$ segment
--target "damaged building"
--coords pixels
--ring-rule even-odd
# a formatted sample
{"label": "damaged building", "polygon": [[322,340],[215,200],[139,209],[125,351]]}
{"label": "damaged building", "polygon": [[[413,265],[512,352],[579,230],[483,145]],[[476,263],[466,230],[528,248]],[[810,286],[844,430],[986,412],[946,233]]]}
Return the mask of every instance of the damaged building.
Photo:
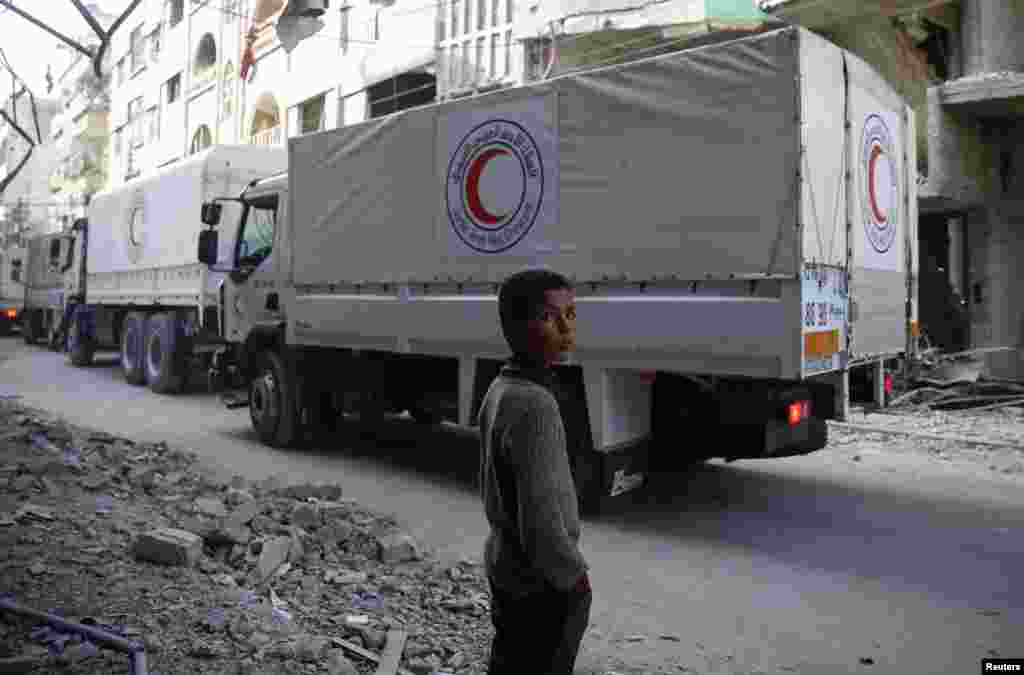
{"label": "damaged building", "polygon": [[760,0],[759,7],[779,19],[810,29],[867,60],[902,93],[916,111],[918,121],[920,269],[919,273],[920,327],[932,344],[948,351],[995,347],[1012,348],[985,353],[987,374],[998,379],[1024,380],[1024,264],[1024,144],[1024,58],[1024,0]]}

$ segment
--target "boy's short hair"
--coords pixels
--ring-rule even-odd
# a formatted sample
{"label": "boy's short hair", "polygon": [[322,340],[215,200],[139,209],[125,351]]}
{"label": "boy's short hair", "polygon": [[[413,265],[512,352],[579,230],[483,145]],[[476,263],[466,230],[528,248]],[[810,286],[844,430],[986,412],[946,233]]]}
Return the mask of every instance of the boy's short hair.
{"label": "boy's short hair", "polygon": [[564,276],[548,269],[536,268],[524,270],[509,276],[501,285],[498,297],[499,313],[502,330],[506,341],[514,353],[519,350],[520,327],[522,323],[537,316],[537,309],[545,303],[545,292],[552,290],[573,289],[570,280]]}

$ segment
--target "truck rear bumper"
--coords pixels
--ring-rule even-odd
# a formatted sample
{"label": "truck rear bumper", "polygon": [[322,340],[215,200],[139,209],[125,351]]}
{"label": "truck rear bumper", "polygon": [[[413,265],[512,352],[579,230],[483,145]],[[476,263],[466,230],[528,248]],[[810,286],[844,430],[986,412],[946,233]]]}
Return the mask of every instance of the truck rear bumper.
{"label": "truck rear bumper", "polygon": [[760,425],[735,425],[722,428],[725,443],[721,444],[731,453],[723,455],[727,461],[742,459],[776,458],[808,454],[826,447],[828,439],[828,430],[826,420],[812,417],[794,425],[772,422]]}

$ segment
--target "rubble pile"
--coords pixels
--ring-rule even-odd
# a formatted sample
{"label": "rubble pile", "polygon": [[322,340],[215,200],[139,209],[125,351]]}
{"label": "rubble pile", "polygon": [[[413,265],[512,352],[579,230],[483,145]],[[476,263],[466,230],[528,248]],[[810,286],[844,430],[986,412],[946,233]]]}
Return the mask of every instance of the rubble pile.
{"label": "rubble pile", "polygon": [[[274,479],[255,484],[237,477],[225,483],[199,464],[194,454],[74,428],[8,400],[0,403],[0,487],[0,546],[6,554],[0,564],[0,595],[21,605],[143,642],[150,673],[325,673],[347,675],[367,673],[482,674],[491,633],[486,582],[480,567],[469,559],[447,568],[435,561],[392,518],[371,512],[342,497],[340,485],[289,485]],[[127,655],[97,647],[86,640],[9,612],[0,612],[0,672],[128,673]]]}

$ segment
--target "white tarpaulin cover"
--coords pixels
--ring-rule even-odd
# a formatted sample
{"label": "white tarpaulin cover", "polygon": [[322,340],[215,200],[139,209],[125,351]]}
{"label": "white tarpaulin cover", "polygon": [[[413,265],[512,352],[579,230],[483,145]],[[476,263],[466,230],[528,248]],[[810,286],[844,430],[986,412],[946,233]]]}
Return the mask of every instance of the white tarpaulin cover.
{"label": "white tarpaulin cover", "polygon": [[[789,29],[430,107],[289,141],[292,217],[296,283],[454,279],[496,282],[525,263],[544,262],[580,279],[721,278],[770,273],[796,276],[800,271],[797,170],[800,146],[797,31]],[[454,138],[472,135],[471,120],[479,126],[500,119],[532,120],[530,148],[536,165],[554,167],[559,180],[544,197],[528,233],[507,248],[456,246],[452,234],[458,227],[446,205],[454,199],[447,170],[460,146]],[[515,213],[538,194],[521,151],[486,162],[475,177],[482,208],[473,227],[502,239],[504,229],[521,227]],[[463,180],[462,200],[470,205],[469,181]],[[518,157],[521,171],[506,162]]]}

